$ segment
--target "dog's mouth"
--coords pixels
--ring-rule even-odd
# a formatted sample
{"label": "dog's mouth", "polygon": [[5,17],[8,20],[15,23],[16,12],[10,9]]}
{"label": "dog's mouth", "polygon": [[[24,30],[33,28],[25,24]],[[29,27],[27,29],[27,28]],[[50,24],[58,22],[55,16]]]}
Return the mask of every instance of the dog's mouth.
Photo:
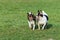
{"label": "dog's mouth", "polygon": [[29,21],[30,19],[32,22],[33,18],[34,17],[29,17]]}

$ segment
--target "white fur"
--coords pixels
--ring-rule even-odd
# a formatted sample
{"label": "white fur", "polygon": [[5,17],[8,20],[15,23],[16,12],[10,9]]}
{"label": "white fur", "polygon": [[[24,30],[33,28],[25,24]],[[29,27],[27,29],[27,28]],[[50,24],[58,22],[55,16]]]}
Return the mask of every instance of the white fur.
{"label": "white fur", "polygon": [[39,17],[38,25],[39,31],[40,29],[40,25],[43,24],[42,29],[43,30],[47,22],[47,20],[45,16],[41,17]]}
{"label": "white fur", "polygon": [[32,14],[30,11],[29,14]]}
{"label": "white fur", "polygon": [[[33,19],[32,21],[28,21],[29,27],[30,28],[34,27],[33,28],[34,31],[35,27],[35,23]],[[32,26],[32,25],[33,25],[34,26]]]}
{"label": "white fur", "polygon": [[42,14],[48,16],[46,12],[42,11]]}

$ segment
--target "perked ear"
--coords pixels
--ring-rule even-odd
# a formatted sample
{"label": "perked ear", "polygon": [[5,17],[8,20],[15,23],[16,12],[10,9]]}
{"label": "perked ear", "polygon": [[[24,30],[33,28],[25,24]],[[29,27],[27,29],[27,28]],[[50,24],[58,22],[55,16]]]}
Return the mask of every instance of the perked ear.
{"label": "perked ear", "polygon": [[28,12],[27,15],[29,14]]}
{"label": "perked ear", "polygon": [[39,9],[38,12],[40,12]]}
{"label": "perked ear", "polygon": [[42,10],[39,11],[42,13]]}

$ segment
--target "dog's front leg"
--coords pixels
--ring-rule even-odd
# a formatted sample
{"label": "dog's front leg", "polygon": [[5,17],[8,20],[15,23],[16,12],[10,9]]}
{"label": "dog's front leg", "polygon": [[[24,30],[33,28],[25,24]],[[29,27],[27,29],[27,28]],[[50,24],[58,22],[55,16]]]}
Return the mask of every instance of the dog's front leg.
{"label": "dog's front leg", "polygon": [[40,30],[40,24],[38,22],[38,30]]}
{"label": "dog's front leg", "polygon": [[42,29],[43,30],[44,30],[46,23],[44,23]]}
{"label": "dog's front leg", "polygon": [[32,23],[28,22],[30,30],[32,28],[31,24]]}
{"label": "dog's front leg", "polygon": [[35,24],[33,24],[33,31],[35,28]]}
{"label": "dog's front leg", "polygon": [[36,24],[38,24],[38,16],[36,16]]}

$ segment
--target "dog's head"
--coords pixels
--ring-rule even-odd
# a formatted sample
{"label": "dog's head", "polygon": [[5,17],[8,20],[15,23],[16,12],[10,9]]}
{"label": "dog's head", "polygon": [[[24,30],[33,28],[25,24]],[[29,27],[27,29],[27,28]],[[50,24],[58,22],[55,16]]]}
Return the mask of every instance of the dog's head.
{"label": "dog's head", "polygon": [[31,13],[33,12],[28,12],[27,15],[29,21],[35,20],[35,18],[34,14]]}
{"label": "dog's head", "polygon": [[43,17],[42,10],[38,10],[38,15],[36,16],[40,16]]}
{"label": "dog's head", "polygon": [[42,10],[38,10],[38,15],[37,13],[36,20],[42,19],[41,18],[43,17]]}

